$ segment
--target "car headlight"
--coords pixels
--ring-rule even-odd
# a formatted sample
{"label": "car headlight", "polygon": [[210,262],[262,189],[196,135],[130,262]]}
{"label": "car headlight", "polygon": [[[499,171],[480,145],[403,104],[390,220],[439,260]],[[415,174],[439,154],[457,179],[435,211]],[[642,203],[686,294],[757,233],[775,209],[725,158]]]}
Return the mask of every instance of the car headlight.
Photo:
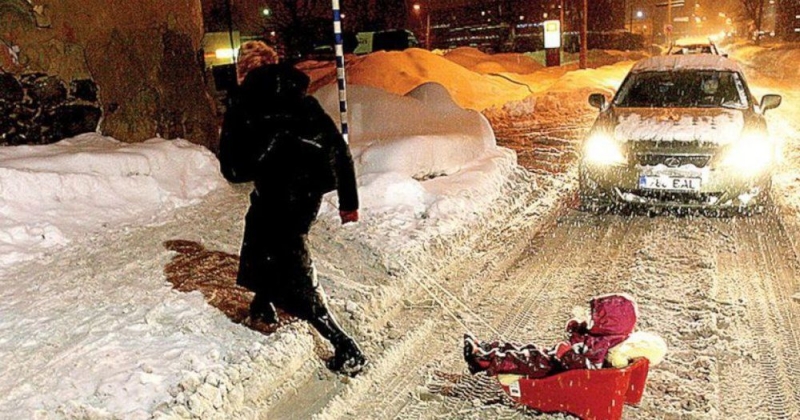
{"label": "car headlight", "polygon": [[726,166],[734,167],[748,173],[757,172],[767,167],[773,163],[774,159],[774,150],[773,146],[762,134],[756,133],[749,133],[742,136],[740,140],[733,144],[727,152],[722,162]]}
{"label": "car headlight", "polygon": [[595,133],[589,137],[584,146],[584,160],[595,164],[604,165],[623,165],[628,162],[623,153],[619,143],[614,140],[610,135],[603,133]]}

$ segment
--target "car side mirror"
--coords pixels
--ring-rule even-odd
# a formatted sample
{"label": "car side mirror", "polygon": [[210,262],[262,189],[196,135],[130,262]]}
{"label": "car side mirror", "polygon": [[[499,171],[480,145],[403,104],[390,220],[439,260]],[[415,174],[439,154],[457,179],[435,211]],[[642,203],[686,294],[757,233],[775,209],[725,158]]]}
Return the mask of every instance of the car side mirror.
{"label": "car side mirror", "polygon": [[772,94],[768,94],[763,96],[760,104],[760,108],[762,113],[768,110],[776,108],[780,105],[782,101],[782,97],[780,95]]}
{"label": "car side mirror", "polygon": [[590,94],[589,99],[589,104],[592,106],[601,110],[605,108],[606,104],[606,99],[605,95],[598,93],[593,93],[595,94]]}

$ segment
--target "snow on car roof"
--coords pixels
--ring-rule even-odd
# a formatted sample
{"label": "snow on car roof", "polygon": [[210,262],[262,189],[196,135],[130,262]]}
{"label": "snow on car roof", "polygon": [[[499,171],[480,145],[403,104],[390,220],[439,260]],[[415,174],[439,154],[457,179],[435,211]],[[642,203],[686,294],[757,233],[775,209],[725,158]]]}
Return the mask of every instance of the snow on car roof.
{"label": "snow on car roof", "polygon": [[630,72],[661,71],[698,70],[720,70],[737,72],[742,73],[741,67],[734,61],[723,56],[708,54],[699,54],[695,55],[679,55],[657,56],[642,60],[636,63]]}

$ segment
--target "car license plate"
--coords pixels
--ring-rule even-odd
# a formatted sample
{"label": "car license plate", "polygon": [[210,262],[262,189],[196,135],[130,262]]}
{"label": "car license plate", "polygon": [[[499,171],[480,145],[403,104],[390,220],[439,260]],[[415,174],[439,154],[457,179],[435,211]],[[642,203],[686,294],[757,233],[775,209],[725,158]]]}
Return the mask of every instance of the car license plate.
{"label": "car license plate", "polygon": [[639,181],[639,187],[642,189],[647,189],[673,191],[699,191],[701,183],[701,178],[687,177],[652,176],[640,176]]}

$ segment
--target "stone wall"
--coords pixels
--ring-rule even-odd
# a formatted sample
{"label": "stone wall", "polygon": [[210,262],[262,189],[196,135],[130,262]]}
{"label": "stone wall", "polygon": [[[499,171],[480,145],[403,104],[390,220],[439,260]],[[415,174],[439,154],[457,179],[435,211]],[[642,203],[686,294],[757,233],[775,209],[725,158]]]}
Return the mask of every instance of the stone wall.
{"label": "stone wall", "polygon": [[136,142],[159,136],[166,138],[184,138],[216,150],[217,128],[212,101],[206,92],[201,59],[198,54],[203,31],[200,0],[0,0],[0,71],[21,77],[33,73],[58,78],[68,90],[75,81],[92,80],[96,83],[103,114],[100,127],[102,133],[126,142]]}
{"label": "stone wall", "polygon": [[83,133],[96,131],[102,114],[98,101],[96,84],[90,79],[76,79],[67,85],[60,78],[42,73],[30,73],[19,75],[8,73],[0,73],[0,144],[5,145],[34,144],[47,144]]}

